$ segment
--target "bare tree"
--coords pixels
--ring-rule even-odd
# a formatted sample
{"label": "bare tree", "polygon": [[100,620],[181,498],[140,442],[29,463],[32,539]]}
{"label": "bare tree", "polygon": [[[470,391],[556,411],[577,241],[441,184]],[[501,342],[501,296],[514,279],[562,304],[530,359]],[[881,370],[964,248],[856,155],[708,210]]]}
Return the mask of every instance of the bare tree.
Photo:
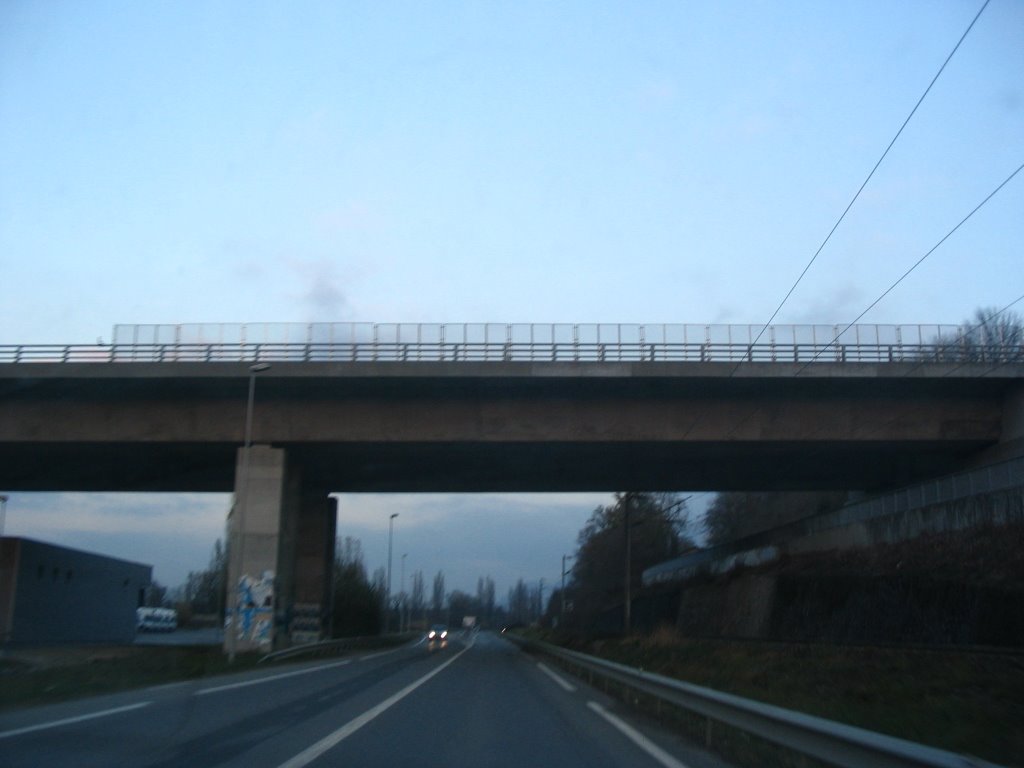
{"label": "bare tree", "polygon": [[[672,558],[694,545],[684,534],[689,517],[685,501],[674,494],[628,492],[615,494],[615,504],[597,507],[578,536],[578,546],[573,567],[571,586],[566,592],[573,605],[573,620],[582,626],[588,626],[604,611],[614,605],[623,603],[626,553],[628,549],[630,587],[640,584],[643,569]],[[510,599],[510,614],[513,607]]]}
{"label": "bare tree", "polygon": [[705,527],[710,545],[724,544],[757,532],[770,529],[796,520],[837,509],[845,502],[846,491],[832,492],[733,492],[719,493],[712,502],[705,516]]}
{"label": "bare tree", "polygon": [[337,541],[334,567],[330,626],[334,637],[368,635],[379,633],[383,621],[381,598],[378,585],[371,585],[367,578],[359,539],[346,537]]}
{"label": "bare tree", "polygon": [[520,577],[514,587],[510,588],[508,593],[509,619],[512,623],[527,624],[531,622],[534,617],[534,602],[536,590],[531,591],[528,585]]}
{"label": "bare tree", "polygon": [[412,582],[410,604],[411,612],[413,616],[420,614],[421,618],[425,607],[425,589],[423,573],[419,570],[413,573]]}
{"label": "bare tree", "polygon": [[963,337],[965,351],[970,361],[993,362],[1014,362],[1024,360],[1024,319],[1015,313],[1007,311],[1000,312],[997,308],[983,308],[976,309],[972,319],[964,322],[965,331]]}
{"label": "bare tree", "polygon": [[371,585],[374,592],[377,596],[382,609],[386,609],[387,595],[387,575],[384,567],[380,566],[374,572]]}
{"label": "bare tree", "polygon": [[169,607],[170,603],[168,599],[168,588],[164,586],[154,579],[145,592],[145,603],[146,607]]}
{"label": "bare tree", "polygon": [[489,622],[493,621],[495,605],[496,600],[495,595],[496,590],[494,581],[489,575],[484,579],[483,592],[483,598],[481,602],[485,619]]}
{"label": "bare tree", "polygon": [[363,556],[360,539],[349,536],[336,539],[335,560],[343,566],[356,565],[363,569]]}
{"label": "bare tree", "polygon": [[440,615],[444,606],[445,594],[445,579],[443,571],[438,571],[433,580],[432,601],[431,606],[436,618]]}
{"label": "bare tree", "polygon": [[988,307],[982,307],[975,310],[973,317],[964,321],[955,335],[940,335],[934,341],[936,348],[934,352],[926,352],[923,356],[932,359],[951,362],[975,362],[995,364],[1024,361],[1024,318],[1014,312]]}
{"label": "bare tree", "polygon": [[207,570],[189,573],[184,590],[185,599],[194,613],[223,615],[226,597],[228,554],[219,537],[215,542]]}

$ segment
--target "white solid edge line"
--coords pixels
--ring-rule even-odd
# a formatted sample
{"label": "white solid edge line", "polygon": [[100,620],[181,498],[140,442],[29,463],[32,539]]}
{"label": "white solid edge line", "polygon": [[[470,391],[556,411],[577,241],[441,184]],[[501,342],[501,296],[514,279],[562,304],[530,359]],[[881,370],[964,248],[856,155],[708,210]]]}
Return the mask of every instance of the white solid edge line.
{"label": "white solid edge line", "polygon": [[688,768],[685,764],[677,760],[659,747],[637,730],[609,712],[597,702],[589,701],[587,706],[597,713],[662,765],[668,768]]}
{"label": "white solid edge line", "polygon": [[537,662],[538,668],[547,675],[566,691],[571,692],[575,691],[576,687],[564,679],[544,664],[541,662]]}
{"label": "white solid edge line", "polygon": [[281,679],[329,669],[345,665],[351,663],[352,659],[346,659],[339,662],[265,677],[203,689],[196,691],[194,695],[199,696],[256,685]]}
{"label": "white solid edge line", "polygon": [[176,682],[147,687],[145,690],[152,692],[157,692],[164,691],[189,685],[193,681],[187,680],[184,680]]}
{"label": "white solid edge line", "polygon": [[148,701],[93,713],[21,728],[13,730],[0,732],[0,739],[12,737],[24,734],[58,727],[99,718],[146,707],[152,702]]}
{"label": "white solid edge line", "polygon": [[289,760],[282,764],[279,768],[302,768],[310,763],[367,724],[450,665],[470,648],[466,647],[450,659],[428,673],[352,720]]}

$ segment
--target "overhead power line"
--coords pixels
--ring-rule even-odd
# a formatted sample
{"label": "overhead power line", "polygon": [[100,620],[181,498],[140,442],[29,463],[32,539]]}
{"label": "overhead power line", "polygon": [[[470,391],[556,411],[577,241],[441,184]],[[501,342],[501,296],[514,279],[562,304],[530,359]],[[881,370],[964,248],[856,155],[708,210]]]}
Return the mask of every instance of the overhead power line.
{"label": "overhead power line", "polygon": [[[991,0],[986,0],[983,4],[944,61],[890,142],[836,222],[763,327],[750,345],[750,349],[757,343],[791,296],[855,203],[930,91]],[[730,375],[734,375],[738,367],[738,363]]]}
{"label": "overhead power line", "polygon": [[1017,175],[1024,167],[1022,163],[1001,183],[930,249],[908,269],[878,297],[852,321],[836,334],[831,342],[820,350],[802,367],[794,375],[798,375],[817,360],[821,355],[835,344],[839,338],[879,303],[922,263]]}

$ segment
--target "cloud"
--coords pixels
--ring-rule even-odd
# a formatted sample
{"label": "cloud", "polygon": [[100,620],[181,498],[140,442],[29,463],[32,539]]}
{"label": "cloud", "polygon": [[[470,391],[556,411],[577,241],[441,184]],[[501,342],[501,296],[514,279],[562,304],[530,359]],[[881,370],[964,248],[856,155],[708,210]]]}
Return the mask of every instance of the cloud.
{"label": "cloud", "polygon": [[336,263],[328,259],[305,260],[301,259],[290,259],[289,265],[293,273],[303,287],[299,297],[312,321],[335,320],[343,316],[347,307],[347,301],[342,288],[342,280]]}
{"label": "cloud", "polygon": [[393,586],[399,592],[401,554],[407,554],[406,577],[421,569],[428,580],[439,570],[445,573],[447,590],[475,591],[477,578],[490,575],[496,582],[499,597],[520,578],[535,583],[545,577],[548,590],[559,577],[562,555],[573,553],[578,533],[597,505],[611,502],[611,493],[535,494],[335,494],[339,497],[338,535],[361,539],[368,573],[387,565],[389,514],[398,512],[393,535]]}
{"label": "cloud", "polygon": [[225,494],[56,493],[25,493],[12,495],[9,531],[16,525],[27,527],[40,534],[71,532],[110,533],[181,534],[184,530],[197,537],[203,537],[212,531],[222,536],[230,498]]}
{"label": "cloud", "polygon": [[827,292],[818,293],[813,299],[801,303],[795,302],[786,308],[788,316],[787,322],[795,324],[844,324],[858,315],[867,303],[861,290],[852,283],[846,283]]}
{"label": "cloud", "polygon": [[5,534],[36,539],[54,544],[154,566],[154,578],[166,585],[176,586],[184,581],[189,571],[205,568],[216,538],[224,538],[230,497],[226,494],[48,493],[11,493]]}
{"label": "cloud", "polygon": [[[387,565],[389,515],[396,512],[393,543],[393,586],[400,591],[401,555],[407,554],[405,577],[420,569],[429,581],[438,570],[446,572],[446,588],[474,592],[478,577],[489,576],[495,580],[500,598],[520,577],[535,585],[543,577],[549,590],[559,578],[561,556],[574,553],[578,534],[596,506],[611,503],[611,493],[487,494],[339,494],[337,536],[360,539],[368,573]],[[10,495],[6,533],[155,566],[153,576],[165,586],[181,585],[190,571],[206,568],[216,539],[224,537],[229,494],[20,493]]]}
{"label": "cloud", "polygon": [[468,516],[501,514],[511,512],[523,517],[546,516],[559,511],[585,511],[588,515],[597,505],[610,503],[612,494],[602,493],[454,494],[338,494],[339,529],[347,523],[370,530],[387,531],[390,514],[398,513],[404,527],[425,528],[438,523]]}

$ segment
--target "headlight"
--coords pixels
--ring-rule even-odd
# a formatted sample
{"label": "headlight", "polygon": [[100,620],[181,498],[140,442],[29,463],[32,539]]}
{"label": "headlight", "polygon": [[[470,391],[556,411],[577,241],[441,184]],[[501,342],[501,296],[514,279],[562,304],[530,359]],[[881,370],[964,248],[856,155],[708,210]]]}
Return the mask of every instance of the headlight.
{"label": "headlight", "polygon": [[447,634],[447,631],[443,631],[441,634],[441,638],[443,639],[446,638]]}
{"label": "headlight", "polygon": [[428,639],[432,639],[434,638],[436,633],[432,630],[431,630],[428,635]]}

